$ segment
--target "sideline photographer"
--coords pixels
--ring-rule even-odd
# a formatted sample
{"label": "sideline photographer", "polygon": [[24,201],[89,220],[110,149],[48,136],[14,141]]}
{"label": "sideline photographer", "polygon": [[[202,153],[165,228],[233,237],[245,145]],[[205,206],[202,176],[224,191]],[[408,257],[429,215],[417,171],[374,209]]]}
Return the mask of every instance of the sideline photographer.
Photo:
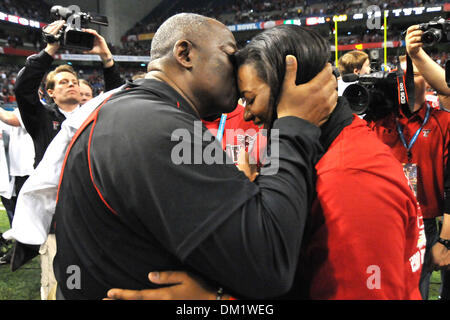
{"label": "sideline photographer", "polygon": [[[38,165],[51,141],[59,131],[63,121],[80,107],[81,96],[78,76],[71,66],[67,65],[60,66],[46,76],[46,91],[54,102],[46,106],[41,103],[38,93],[39,86],[45,75],[49,70],[54,60],[54,56],[62,45],[57,41],[47,44],[46,48],[39,53],[28,57],[24,68],[19,72],[14,89],[21,116],[26,129],[33,139],[36,157],[34,167]],[[124,83],[113,60],[111,53],[104,38],[95,31],[90,29],[82,30],[95,36],[92,49],[84,53],[98,54],[102,60],[105,85],[107,91],[118,87]],[[53,259],[56,252],[56,243],[52,230],[47,241],[40,249],[42,274],[41,283],[41,299],[47,299],[49,292],[56,284],[53,272]],[[24,263],[38,254],[37,249],[16,242],[10,269],[14,271],[21,267]],[[43,31],[47,35],[57,35],[66,22],[62,20],[58,20],[47,26]]]}
{"label": "sideline photographer", "polygon": [[[370,60],[368,54],[363,51],[358,50],[354,50],[344,54],[344,55],[340,57],[338,61],[339,71],[342,76],[350,74],[362,75],[369,74],[372,72],[370,64]],[[350,83],[346,82],[339,78],[338,83],[338,92],[339,96],[341,96]]]}
{"label": "sideline photographer", "polygon": [[[419,25],[413,25],[408,28],[406,38],[407,51],[417,69],[433,89],[438,93],[441,103],[448,100],[450,96],[450,88],[446,82],[445,73],[444,69],[435,62],[424,50],[423,36],[424,32]],[[441,299],[447,300],[450,299],[450,272],[444,269],[450,265],[449,241],[450,239],[450,195],[448,190],[450,187],[450,180],[447,176],[445,180],[444,193],[443,224],[439,236],[440,241],[435,242],[431,250],[431,262],[435,269],[442,268],[441,272],[442,284]],[[450,169],[447,163],[446,171]],[[444,128],[448,131],[448,127]]]}
{"label": "sideline photographer", "polygon": [[422,36],[424,32],[419,25],[414,25],[407,28],[406,41],[407,51],[413,62],[423,77],[432,88],[436,90],[438,94],[449,96],[450,94],[450,88],[447,86],[445,76],[445,70],[439,65],[424,51],[423,47]]}
{"label": "sideline photographer", "polygon": [[[444,90],[445,76],[441,71],[429,65],[432,61],[422,49],[421,34],[422,32],[415,27],[411,27],[406,38],[406,49],[413,63],[414,84],[409,91],[409,96],[408,104],[394,103],[394,110],[384,117],[373,121],[369,123],[381,140],[391,148],[394,155],[404,166],[405,171],[415,192],[423,214],[423,221],[427,243],[425,254],[422,258],[424,262],[419,286],[423,299],[428,299],[429,284],[432,270],[431,259],[431,248],[439,238],[436,222],[436,218],[450,211],[444,200],[444,184],[449,185],[448,177],[444,178],[447,165],[450,136],[449,131],[450,113],[433,108],[425,98],[425,79],[437,90]],[[402,61],[401,67],[406,73],[406,61]],[[405,87],[409,88],[407,80]]]}

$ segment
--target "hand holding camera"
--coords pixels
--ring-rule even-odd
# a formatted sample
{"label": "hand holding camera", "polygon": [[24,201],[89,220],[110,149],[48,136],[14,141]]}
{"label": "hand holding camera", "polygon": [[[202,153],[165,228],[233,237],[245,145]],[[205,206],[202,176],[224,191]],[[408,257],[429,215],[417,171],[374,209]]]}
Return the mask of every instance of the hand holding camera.
{"label": "hand holding camera", "polygon": [[54,22],[44,29],[43,35],[44,41],[50,44],[58,43],[61,47],[82,50],[92,50],[96,39],[96,35],[81,29],[82,25],[89,23],[106,26],[108,26],[108,17],[81,12],[79,7],[75,5],[72,5],[67,8],[59,6],[53,6],[50,12],[60,20]]}
{"label": "hand holding camera", "polygon": [[[55,38],[59,33],[62,27],[64,26],[65,22],[64,20],[57,20],[52,23],[46,27],[43,31],[44,34],[48,35],[48,37],[52,36]],[[53,56],[57,52],[60,47],[60,45],[59,41],[48,41],[45,50],[48,54]]]}
{"label": "hand holding camera", "polygon": [[420,27],[419,25],[413,25],[408,28],[407,31],[405,39],[406,45],[406,49],[408,53],[411,58],[415,58],[423,48],[422,35],[423,37],[424,32]]}
{"label": "hand holding camera", "polygon": [[105,68],[108,68],[112,66],[114,62],[113,61],[113,57],[111,52],[105,39],[96,31],[92,29],[82,29],[83,32],[91,34],[95,37],[93,42],[93,46],[91,50],[87,50],[82,53],[89,54],[94,54],[99,55]]}

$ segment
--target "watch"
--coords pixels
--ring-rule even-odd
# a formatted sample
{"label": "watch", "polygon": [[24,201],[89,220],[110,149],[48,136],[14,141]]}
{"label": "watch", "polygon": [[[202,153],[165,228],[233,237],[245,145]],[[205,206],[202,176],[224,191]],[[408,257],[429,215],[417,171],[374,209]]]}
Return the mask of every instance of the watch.
{"label": "watch", "polygon": [[450,249],[450,240],[446,239],[439,238],[437,241],[438,242],[445,246],[449,251]]}

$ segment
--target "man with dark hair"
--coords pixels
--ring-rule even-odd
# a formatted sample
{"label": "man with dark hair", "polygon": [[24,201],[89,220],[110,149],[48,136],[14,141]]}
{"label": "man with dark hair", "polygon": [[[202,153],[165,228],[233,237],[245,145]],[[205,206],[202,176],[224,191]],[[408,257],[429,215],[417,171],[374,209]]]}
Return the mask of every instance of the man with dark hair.
{"label": "man with dark hair", "polygon": [[[229,159],[209,131],[200,123],[202,118],[233,111],[238,101],[233,56],[237,49],[235,39],[226,26],[216,20],[193,14],[179,14],[168,19],[155,34],[147,78],[141,79],[114,94],[102,103],[77,132],[66,154],[55,211],[58,253],[55,258],[55,271],[58,282],[57,297],[69,299],[102,299],[109,288],[125,286],[132,289],[148,288],[148,270],[181,269],[194,270],[214,282],[237,289],[242,295],[259,298],[279,296],[289,290],[294,277],[301,240],[299,233],[314,192],[313,179],[314,165],[321,150],[318,123],[323,123],[337,103],[336,81],[329,64],[309,83],[295,86],[296,59],[286,59],[286,76],[277,108],[278,119],[273,124],[279,133],[278,158],[270,158],[279,164],[252,183]],[[165,44],[166,29],[177,36]],[[214,161],[205,158],[214,149]]]}

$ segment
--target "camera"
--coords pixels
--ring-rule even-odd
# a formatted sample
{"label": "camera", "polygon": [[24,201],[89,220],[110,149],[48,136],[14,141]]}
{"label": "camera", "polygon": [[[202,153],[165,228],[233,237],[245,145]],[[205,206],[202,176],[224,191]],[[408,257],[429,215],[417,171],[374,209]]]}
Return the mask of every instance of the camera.
{"label": "camera", "polygon": [[57,35],[53,35],[43,32],[44,42],[51,43],[59,42],[61,47],[70,49],[91,50],[94,44],[95,36],[87,32],[82,31],[82,26],[91,23],[104,26],[108,26],[108,20],[106,16],[95,15],[90,13],[85,13],[80,11],[78,6],[74,5],[67,7],[68,8],[57,5],[51,8],[50,13],[60,19],[65,20],[66,24],[61,28]]}
{"label": "camera", "polygon": [[450,42],[450,21],[440,17],[435,20],[429,21],[431,22],[419,24],[420,30],[424,31],[421,40],[425,46],[433,46],[440,42],[445,43]]}
{"label": "camera", "polygon": [[386,71],[379,71],[369,74],[359,76],[355,74],[343,75],[343,82],[356,82],[351,84],[344,90],[343,95],[348,101],[351,108],[356,115],[365,115],[363,119],[370,120],[377,120],[386,116],[391,112],[397,109],[400,103],[406,103],[407,97],[406,97],[404,81],[396,81],[400,78],[403,78],[403,72],[395,70],[390,72]]}

